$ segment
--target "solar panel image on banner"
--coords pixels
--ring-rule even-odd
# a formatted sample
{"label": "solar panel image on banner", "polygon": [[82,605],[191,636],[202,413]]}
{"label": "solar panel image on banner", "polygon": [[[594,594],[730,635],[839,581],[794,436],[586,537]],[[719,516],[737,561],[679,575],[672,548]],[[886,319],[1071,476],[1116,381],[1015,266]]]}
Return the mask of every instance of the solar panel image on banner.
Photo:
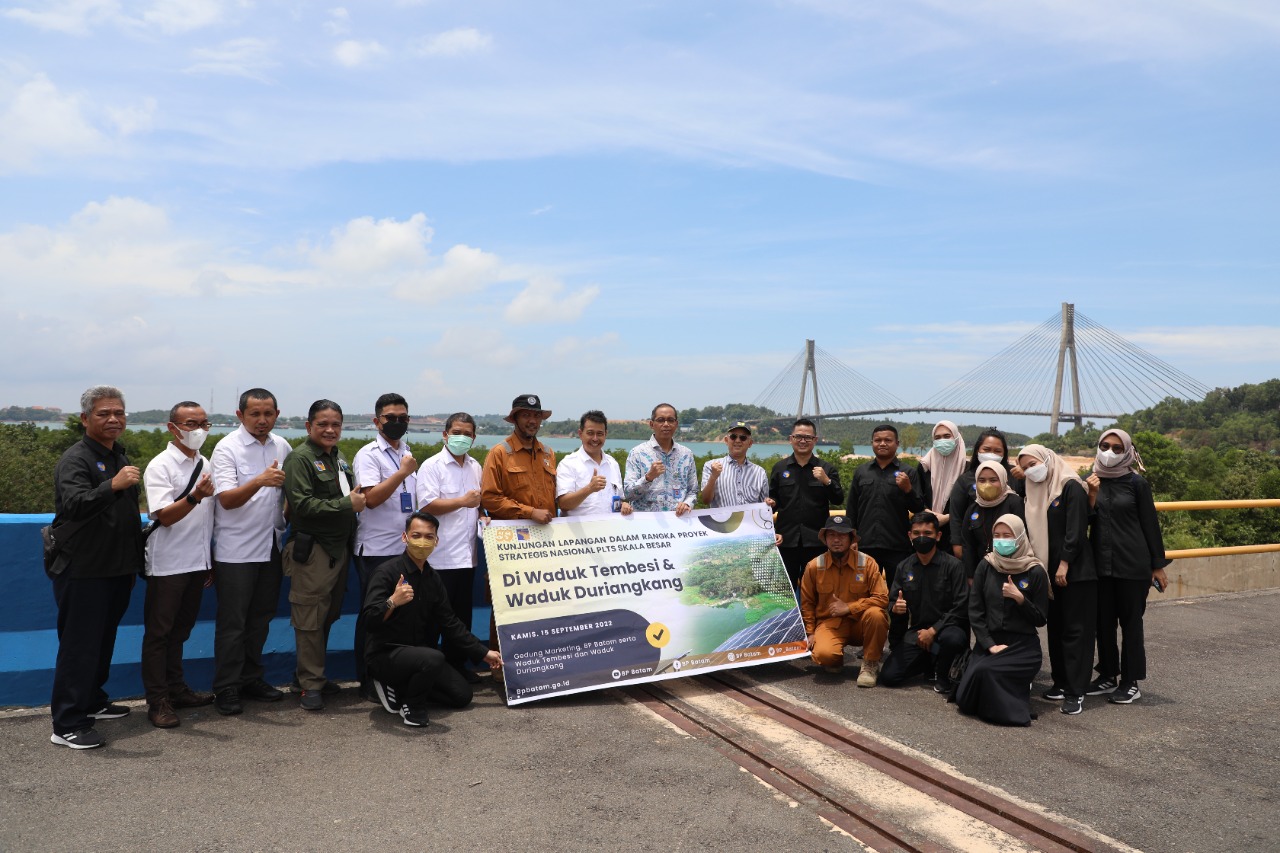
{"label": "solar panel image on banner", "polygon": [[740,630],[715,649],[715,651],[727,651],[799,641],[805,641],[804,627],[797,608],[780,612],[756,624]]}

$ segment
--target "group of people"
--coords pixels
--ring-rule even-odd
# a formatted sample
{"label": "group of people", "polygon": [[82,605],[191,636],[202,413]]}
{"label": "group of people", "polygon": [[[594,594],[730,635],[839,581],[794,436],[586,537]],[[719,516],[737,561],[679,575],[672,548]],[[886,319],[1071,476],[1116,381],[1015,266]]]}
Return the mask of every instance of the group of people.
{"label": "group of people", "polygon": [[[843,669],[845,646],[863,647],[858,686],[897,686],[918,675],[928,678],[964,712],[998,724],[1028,725],[1033,718],[1029,688],[1043,663],[1038,628],[1047,626],[1052,685],[1041,694],[1070,716],[1083,712],[1084,697],[1106,695],[1110,703],[1129,704],[1140,698],[1146,667],[1143,619],[1149,591],[1167,587],[1165,552],[1152,493],[1130,435],[1116,428],[1102,432],[1089,476],[1083,478],[1067,460],[1040,444],[1025,445],[1011,463],[1006,436],[992,428],[981,433],[971,457],[956,424],[943,420],[934,427],[932,446],[914,468],[899,461],[897,429],[887,423],[873,429],[873,458],[855,470],[846,500],[835,468],[811,455],[816,432],[810,420],[796,420],[791,437],[794,454],[775,465],[770,490],[777,502],[780,551],[794,581],[798,579],[802,615],[813,661],[833,673]],[[957,684],[951,680],[957,661],[966,663]],[[845,513],[830,515],[829,505],[843,502]]]}
{"label": "group of people", "polygon": [[[1163,551],[1150,494],[1127,434],[1104,433],[1094,474],[1085,482],[1052,452],[1032,444],[1010,465],[1003,435],[988,429],[968,463],[956,426],[943,421],[918,469],[900,462],[896,429],[878,426],[873,437],[874,459],[855,470],[843,516],[829,513],[846,499],[837,468],[814,455],[816,425],[803,418],[791,425],[791,453],[768,473],[747,458],[754,436],[748,423],[736,423],[726,434],[727,454],[697,470],[692,450],[678,442],[678,411],[664,402],[650,411],[651,438],[630,450],[624,470],[604,449],[609,424],[603,412],[590,410],[579,418],[580,448],[559,461],[537,435],[550,414],[536,394],[516,396],[506,417],[513,432],[488,452],[483,467],[468,454],[476,438],[476,419],[461,411],[444,421],[442,449],[419,466],[404,439],[411,417],[401,394],[383,394],[374,405],[375,437],[348,462],[338,449],[344,412],[333,400],[318,400],[308,409],[305,439],[296,449],[273,431],[280,411],[274,393],[250,388],[238,400],[239,428],[219,441],[208,459],[200,451],[211,427],[204,408],[189,399],[171,407],[167,428],[173,440],[140,472],[117,442],[127,423],[123,391],[95,385],[80,398],[84,438],[64,453],[55,472],[54,556],[48,566],[58,611],[59,644],[51,701],[52,743],[83,750],[105,744],[94,723],[130,713],[105,693],[117,630],[139,573],[146,578],[141,670],[149,721],[159,729],[179,726],[181,709],[209,705],[225,717],[242,713],[244,701],[277,702],[286,694],[266,681],[262,654],[285,576],[296,650],[294,689],[301,709],[318,712],[340,687],[325,675],[330,630],[339,617],[350,565],[355,565],[362,594],[354,645],[359,691],[413,727],[428,725],[427,705],[467,706],[481,665],[502,679],[496,627],[491,620],[488,647],[471,633],[478,528],[483,518],[548,523],[558,515],[689,511],[700,501],[711,507],[765,503],[777,510],[776,539],[786,570],[798,589],[814,661],[836,670],[847,644],[865,647],[859,686],[899,683],[919,673],[944,675],[975,633],[973,660],[956,694],[962,708],[997,720],[991,709],[1030,662],[1036,628],[1048,622],[1055,691],[1066,713],[1078,713],[1082,695],[1112,691],[1112,701],[1133,701],[1145,672],[1141,628],[1148,583],[1163,579]],[[194,691],[184,679],[183,651],[208,586],[217,589],[213,692]],[[1095,633],[1099,651],[1099,678],[1087,682]],[[141,526],[139,486],[145,490],[150,526]],[[882,674],[879,665],[886,635],[892,651]],[[1123,655],[1114,641],[1117,623],[1124,632]],[[1045,566],[1054,567],[1052,597]]]}

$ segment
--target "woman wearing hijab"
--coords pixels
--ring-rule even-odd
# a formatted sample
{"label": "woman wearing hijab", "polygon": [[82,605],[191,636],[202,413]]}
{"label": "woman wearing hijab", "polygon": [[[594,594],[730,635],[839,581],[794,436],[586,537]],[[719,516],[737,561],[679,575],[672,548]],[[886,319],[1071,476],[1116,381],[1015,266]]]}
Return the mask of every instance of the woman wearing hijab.
{"label": "woman wearing hijab", "polygon": [[1023,521],[1017,515],[1005,514],[995,522],[993,551],[978,562],[969,601],[969,616],[976,643],[955,697],[960,712],[997,724],[1027,726],[1032,719],[1029,686],[1041,667],[1043,658],[1037,628],[1047,622],[1048,578],[1030,546]]}
{"label": "woman wearing hijab", "polygon": [[940,526],[939,547],[950,552],[952,544],[950,517],[952,512],[962,512],[967,504],[963,502],[956,504],[951,503],[953,487],[966,467],[966,456],[964,439],[957,426],[952,421],[942,420],[935,425],[932,435],[932,447],[919,461],[922,495],[926,507],[938,518]]}
{"label": "woman wearing hijab", "polygon": [[1048,640],[1053,686],[1042,695],[1046,699],[1062,701],[1062,714],[1075,715],[1083,711],[1083,698],[1089,688],[1096,632],[1097,608],[1097,579],[1092,550],[1087,541],[1090,508],[1087,489],[1076,471],[1056,453],[1041,445],[1031,444],[1019,451],[1018,462],[1026,477],[1026,522],[1031,548],[1049,572],[1053,583],[1048,618]]}
{"label": "woman wearing hijab", "polygon": [[[1143,621],[1148,594],[1153,584],[1161,593],[1168,586],[1165,568],[1171,561],[1165,558],[1164,545],[1150,485],[1137,472],[1145,469],[1127,431],[1109,428],[1099,439],[1097,457],[1087,484],[1094,513],[1090,536],[1098,577],[1098,678],[1089,686],[1088,695],[1108,694],[1108,702],[1127,705],[1142,697],[1138,683],[1147,677]],[[1117,627],[1123,636],[1123,651],[1117,646]]]}
{"label": "woman wearing hijab", "polygon": [[[1001,465],[1008,474],[1015,467],[1008,461],[1008,444],[1005,435],[998,429],[990,428],[979,434],[972,456],[952,487],[950,505],[958,510],[952,514],[949,533],[954,555],[963,559],[962,545],[964,512],[960,508],[968,508],[976,497],[976,468],[983,462],[992,462]],[[1023,480],[1016,478],[1006,481],[1020,497],[1024,494]]]}
{"label": "woman wearing hijab", "polygon": [[962,558],[968,578],[973,579],[979,561],[992,552],[993,528],[999,518],[1008,513],[1025,520],[1024,500],[1008,485],[1008,472],[997,462],[980,462],[975,473],[976,496],[963,512],[963,518],[961,522],[963,554]]}

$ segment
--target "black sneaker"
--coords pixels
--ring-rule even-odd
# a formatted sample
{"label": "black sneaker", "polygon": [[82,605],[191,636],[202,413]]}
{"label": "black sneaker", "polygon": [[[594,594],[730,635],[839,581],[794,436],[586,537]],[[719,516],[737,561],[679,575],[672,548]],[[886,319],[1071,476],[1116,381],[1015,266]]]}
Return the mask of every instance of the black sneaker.
{"label": "black sneaker", "polygon": [[1077,715],[1083,712],[1083,697],[1077,696],[1065,696],[1062,701],[1061,712],[1066,715]]}
{"label": "black sneaker", "polygon": [[108,703],[98,710],[89,715],[92,719],[101,720],[119,719],[129,715],[131,709],[122,705]]}
{"label": "black sneaker", "polygon": [[61,734],[53,733],[50,739],[51,743],[79,750],[97,748],[105,745],[105,740],[91,726],[77,731]]}
{"label": "black sneaker", "polygon": [[313,691],[303,690],[300,695],[300,706],[303,710],[310,711],[322,711],[324,708],[324,703],[321,691]]}
{"label": "black sneaker", "polygon": [[399,712],[403,723],[408,726],[415,727],[424,727],[430,724],[429,716],[425,709],[421,710],[412,710],[408,705],[401,705]]}
{"label": "black sneaker", "polygon": [[327,679],[321,690],[322,696],[333,696],[339,694],[342,689],[338,683]]}
{"label": "black sneaker", "polygon": [[1117,680],[1113,677],[1108,677],[1100,676],[1092,682],[1086,692],[1086,695],[1093,696],[1109,694],[1115,691],[1117,687]]}
{"label": "black sneaker", "polygon": [[266,702],[274,702],[283,699],[285,693],[259,678],[243,684],[239,690],[239,694],[245,698]]}
{"label": "black sneaker", "polygon": [[1142,697],[1137,682],[1121,684],[1108,698],[1108,702],[1115,704],[1130,704]]}
{"label": "black sneaker", "polygon": [[225,716],[237,715],[243,713],[243,707],[240,698],[239,689],[232,687],[216,692],[214,700],[214,707],[218,714]]}
{"label": "black sneaker", "polygon": [[394,686],[373,678],[372,682],[377,700],[388,713],[393,714],[399,713],[402,709],[399,701],[397,701]]}
{"label": "black sneaker", "polygon": [[1063,700],[1066,696],[1065,692],[1062,688],[1055,685],[1044,691],[1041,695],[1043,699],[1051,701],[1058,701]]}
{"label": "black sneaker", "polygon": [[938,675],[935,679],[933,685],[934,692],[943,695],[947,695],[951,693],[953,685],[948,676],[944,675]]}

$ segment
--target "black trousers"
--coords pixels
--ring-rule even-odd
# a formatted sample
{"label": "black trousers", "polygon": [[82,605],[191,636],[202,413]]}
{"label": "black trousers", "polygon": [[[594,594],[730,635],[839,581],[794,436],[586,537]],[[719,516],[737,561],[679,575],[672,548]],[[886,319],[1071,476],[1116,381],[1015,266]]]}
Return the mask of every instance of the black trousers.
{"label": "black trousers", "polygon": [[89,716],[108,704],[109,698],[103,687],[109,678],[118,625],[127,609],[136,576],[132,574],[107,578],[69,578],[65,572],[53,578],[52,585],[57,611],[57,632],[59,643],[50,703],[53,731],[61,735],[92,726],[94,720]]}
{"label": "black trousers", "polygon": [[[1118,677],[1123,684],[1146,679],[1146,661],[1143,618],[1151,585],[1150,581],[1114,578],[1103,578],[1098,581],[1097,670],[1100,676]],[[1117,628],[1122,636],[1122,649],[1117,644]]]}
{"label": "black trousers", "polygon": [[860,548],[861,551],[874,559],[880,567],[887,587],[891,587],[896,573],[896,569],[899,564],[910,556],[912,552],[908,550],[893,550],[878,548]]}
{"label": "black trousers", "polygon": [[277,612],[282,581],[281,554],[273,544],[271,560],[263,562],[239,563],[214,562],[214,586],[218,599],[215,627],[215,672],[213,686],[214,692],[237,687],[263,677],[262,651],[267,638],[271,621]]}
{"label": "black trousers", "polygon": [[361,615],[368,584],[376,567],[400,554],[381,556],[359,555],[355,556],[355,565],[359,581],[360,597],[357,609],[357,617],[355,626],[353,647],[356,677],[361,686],[365,686],[368,677],[365,657],[366,633]]}
{"label": "black trousers", "polygon": [[1064,587],[1053,585],[1053,598],[1049,602],[1047,637],[1053,683],[1069,695],[1084,696],[1090,683],[1096,634],[1098,589],[1098,581],[1074,581]]}
{"label": "black trousers", "polygon": [[[436,570],[445,589],[452,610],[468,631],[472,630],[474,599],[473,589],[475,574],[475,568],[461,568],[457,569]],[[465,667],[467,660],[465,653],[450,649],[445,651],[446,661],[457,670]]]}
{"label": "black trousers", "polygon": [[968,632],[957,626],[948,626],[936,636],[930,650],[921,649],[916,643],[917,631],[907,631],[896,643],[891,643],[891,650],[882,667],[878,683],[884,686],[897,687],[916,675],[929,675],[935,673],[946,676],[955,657],[968,646]]}
{"label": "black trousers", "polygon": [[419,646],[401,646],[387,649],[374,655],[367,664],[371,676],[394,686],[399,700],[413,709],[428,703],[461,709],[471,703],[473,696],[472,688],[456,670],[447,664],[444,653],[434,648]]}
{"label": "black trousers", "polygon": [[175,575],[147,577],[144,604],[144,633],[141,650],[141,674],[146,699],[149,704],[179,693],[186,687],[182,662],[184,645],[197,620],[206,574],[203,570]]}
{"label": "black trousers", "polygon": [[807,563],[821,555],[827,550],[823,546],[810,547],[802,547],[781,547],[779,551],[793,588],[798,589],[803,572]]}

